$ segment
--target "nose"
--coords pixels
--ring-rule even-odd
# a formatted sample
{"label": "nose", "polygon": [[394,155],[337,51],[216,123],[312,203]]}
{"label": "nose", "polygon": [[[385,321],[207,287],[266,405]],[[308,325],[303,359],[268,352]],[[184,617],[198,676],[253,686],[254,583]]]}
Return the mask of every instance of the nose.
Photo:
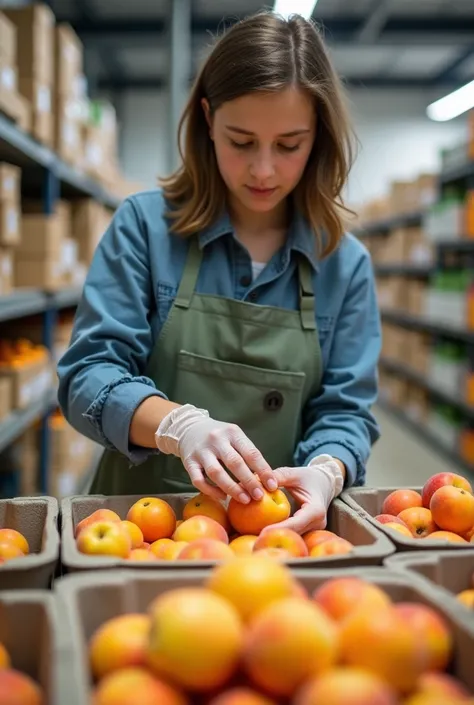
{"label": "nose", "polygon": [[253,178],[261,182],[273,177],[275,173],[275,169],[271,152],[261,150],[257,153],[252,160],[250,166],[250,173]]}

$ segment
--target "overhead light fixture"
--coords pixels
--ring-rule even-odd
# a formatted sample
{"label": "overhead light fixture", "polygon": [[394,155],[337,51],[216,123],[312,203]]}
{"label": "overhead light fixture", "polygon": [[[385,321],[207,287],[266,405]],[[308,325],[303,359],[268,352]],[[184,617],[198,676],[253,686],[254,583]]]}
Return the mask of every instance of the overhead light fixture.
{"label": "overhead light fixture", "polygon": [[283,16],[286,20],[292,15],[297,14],[302,16],[306,19],[310,19],[317,1],[318,0],[275,0],[273,10],[274,13]]}
{"label": "overhead light fixture", "polygon": [[474,107],[474,80],[442,98],[434,102],[427,107],[426,112],[429,118],[435,121],[447,121],[455,118]]}

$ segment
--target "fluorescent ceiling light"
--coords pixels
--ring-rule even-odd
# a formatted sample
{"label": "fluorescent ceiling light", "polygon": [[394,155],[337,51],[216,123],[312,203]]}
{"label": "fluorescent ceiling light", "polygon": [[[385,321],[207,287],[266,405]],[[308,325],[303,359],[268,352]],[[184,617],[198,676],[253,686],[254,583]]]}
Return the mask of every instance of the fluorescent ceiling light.
{"label": "fluorescent ceiling light", "polygon": [[309,19],[312,15],[317,0],[275,0],[273,10],[274,13],[282,16],[287,19],[294,14],[298,14],[302,16],[306,19]]}
{"label": "fluorescent ceiling light", "polygon": [[429,118],[435,121],[447,121],[452,119],[473,108],[474,108],[474,80],[442,98],[434,102],[428,106],[426,112]]}

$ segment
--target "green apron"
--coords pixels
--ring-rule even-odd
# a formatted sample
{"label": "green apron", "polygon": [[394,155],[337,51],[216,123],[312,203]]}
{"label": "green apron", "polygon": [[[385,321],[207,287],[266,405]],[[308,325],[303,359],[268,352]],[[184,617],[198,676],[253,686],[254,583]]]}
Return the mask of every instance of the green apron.
{"label": "green apron", "polygon": [[[237,424],[256,445],[272,468],[292,465],[295,448],[302,435],[302,414],[306,402],[320,391],[322,373],[321,351],[315,317],[315,306],[311,266],[303,256],[298,259],[300,309],[296,311],[249,303],[219,296],[194,293],[203,254],[197,238],[193,237],[176,299],[151,355],[146,373],[169,399],[180,404],[189,403],[208,410],[212,418]],[[143,464],[132,466],[127,458],[116,451],[105,450],[89,492],[109,495],[130,494],[144,495],[195,491],[179,458],[162,454],[151,454]]]}

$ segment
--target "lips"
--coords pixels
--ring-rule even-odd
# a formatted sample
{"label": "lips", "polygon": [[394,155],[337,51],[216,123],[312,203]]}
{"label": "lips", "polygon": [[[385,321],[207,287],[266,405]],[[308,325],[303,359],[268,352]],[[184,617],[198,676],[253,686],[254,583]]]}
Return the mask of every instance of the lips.
{"label": "lips", "polygon": [[256,195],[261,195],[263,196],[272,194],[276,189],[277,188],[267,188],[263,189],[255,187],[247,186],[248,190],[252,193]]}

